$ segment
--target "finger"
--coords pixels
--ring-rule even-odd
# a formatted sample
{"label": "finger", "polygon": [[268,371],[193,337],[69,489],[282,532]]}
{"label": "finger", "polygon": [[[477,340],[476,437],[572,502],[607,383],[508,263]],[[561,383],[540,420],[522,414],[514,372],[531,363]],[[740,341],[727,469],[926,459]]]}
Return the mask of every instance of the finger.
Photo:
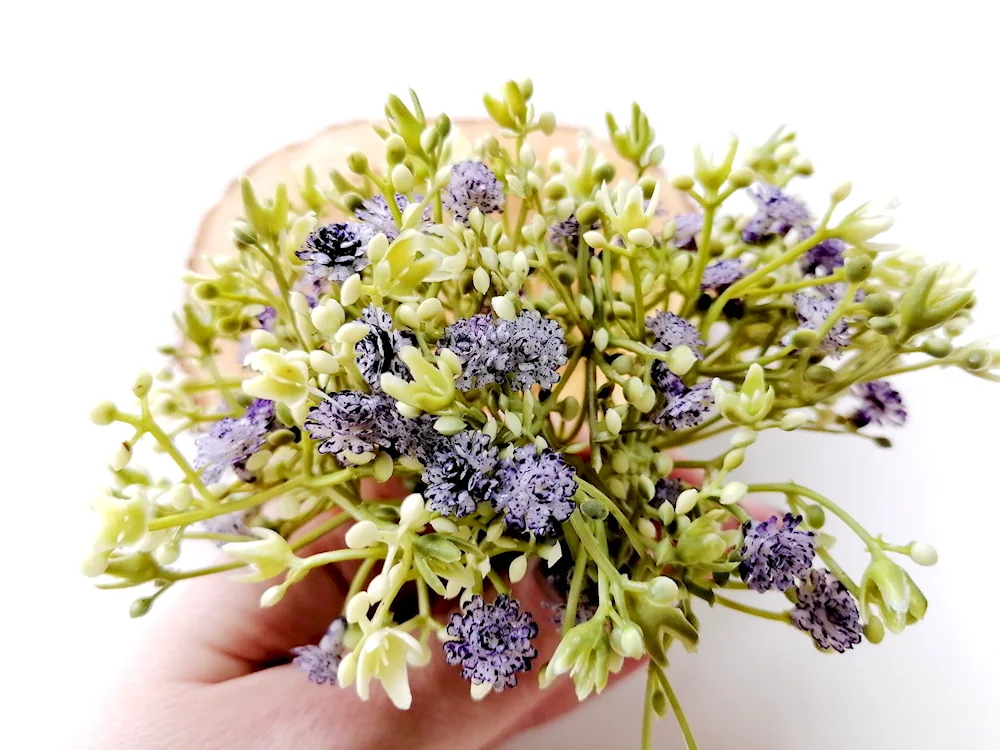
{"label": "finger", "polygon": [[[312,570],[305,578],[289,587],[281,601],[272,607],[260,607],[260,597],[278,578],[260,583],[234,582],[232,572],[184,582],[182,591],[153,626],[158,645],[148,667],[164,677],[205,682],[217,682],[246,674],[260,666],[286,659],[291,648],[318,641],[334,618],[341,614],[347,585],[359,568],[359,561],[348,561]],[[349,526],[344,524],[314,540],[296,552],[303,557],[345,547],[344,537]],[[382,500],[399,497],[406,490],[401,480],[394,479],[384,484],[364,479],[361,488],[363,497]],[[331,510],[320,514],[292,536],[293,541],[320,527],[336,514]]]}

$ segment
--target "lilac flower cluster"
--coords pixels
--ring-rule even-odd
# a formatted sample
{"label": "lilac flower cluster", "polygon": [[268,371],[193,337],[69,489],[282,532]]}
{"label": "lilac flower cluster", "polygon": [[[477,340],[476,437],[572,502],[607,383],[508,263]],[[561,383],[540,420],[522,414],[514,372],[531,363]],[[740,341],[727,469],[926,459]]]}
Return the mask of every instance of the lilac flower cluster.
{"label": "lilac flower cluster", "polygon": [[464,161],[453,165],[450,183],[442,193],[443,207],[451,213],[458,222],[468,226],[468,216],[473,208],[477,208],[484,214],[502,211],[505,205],[505,196],[503,190],[503,185],[486,165],[478,161]]}
{"label": "lilac flower cluster", "polygon": [[456,382],[461,390],[481,388],[494,383],[505,383],[517,390],[525,390],[536,384],[549,389],[560,379],[557,371],[566,361],[565,335],[557,322],[543,317],[536,311],[522,311],[514,321],[494,320],[487,313],[460,320],[446,328],[438,343],[438,348],[447,348],[456,354],[463,366],[463,370]]}
{"label": "lilac flower cluster", "polygon": [[[842,241],[836,238],[831,238],[823,241],[810,248],[799,260],[799,265],[803,273],[808,276],[818,276],[829,275],[845,264],[844,254],[848,246]],[[802,227],[802,233],[803,239],[810,237],[815,231],[811,228]]]}
{"label": "lilac flower cluster", "polygon": [[326,279],[341,283],[353,274],[358,273],[367,266],[369,261],[366,253],[368,242],[374,234],[363,224],[337,222],[321,226],[308,235],[302,249],[296,252],[297,257],[307,263],[307,273],[321,279]]}
{"label": "lilac flower cluster", "polygon": [[862,403],[851,417],[851,421],[856,427],[861,428],[871,424],[879,425],[890,424],[901,426],[905,424],[907,417],[907,412],[900,394],[886,380],[879,380],[853,386],[852,390],[854,394],[861,398]]}
{"label": "lilac flower cluster", "polygon": [[747,275],[750,269],[737,259],[722,259],[708,265],[704,270],[700,286],[703,291],[721,292]]}
{"label": "lilac flower cluster", "polygon": [[672,506],[676,506],[676,502],[679,495],[684,490],[684,485],[681,480],[673,477],[662,477],[654,485],[655,492],[650,504],[653,508],[658,508],[667,503]]}
{"label": "lilac flower cluster", "polygon": [[800,629],[810,633],[818,648],[826,650],[831,649],[841,653],[860,643],[862,634],[860,615],[856,602],[844,585],[829,570],[811,569],[795,590],[797,602],[791,614],[791,622]]}
{"label": "lilac flower cluster", "polygon": [[344,636],[346,632],[347,622],[345,618],[339,617],[333,621],[318,645],[308,645],[294,648],[291,652],[294,656],[293,663],[301,670],[306,673],[312,682],[319,685],[326,684],[332,686],[338,686],[337,673],[344,651]]}
{"label": "lilac flower cluster", "polygon": [[530,613],[521,611],[519,602],[502,594],[491,604],[486,604],[481,595],[474,595],[461,612],[451,615],[446,631],[454,640],[446,641],[443,645],[447,663],[462,667],[460,675],[476,684],[491,684],[495,692],[501,692],[508,687],[515,687],[518,681],[517,674],[530,671],[532,660],[539,654],[530,641],[538,635],[538,627]]}
{"label": "lilac flower cluster", "polygon": [[446,515],[461,517],[473,513],[479,502],[489,499],[495,483],[491,475],[498,462],[498,448],[490,445],[491,440],[488,434],[476,431],[466,431],[447,439],[440,440],[424,461],[424,470],[421,478],[425,486],[422,494],[430,509]]}
{"label": "lilac flower cluster", "polygon": [[514,531],[528,531],[540,537],[556,535],[559,531],[558,524],[568,520],[576,506],[573,500],[577,485],[575,480],[576,472],[565,460],[561,454],[546,448],[540,451],[533,444],[517,448],[509,458],[504,458],[495,474],[496,482],[490,495],[490,501],[496,509],[503,512],[506,525]]}
{"label": "lilac flower cluster", "polygon": [[[391,242],[398,237],[400,230],[385,198],[381,196],[375,196],[362,202],[361,206],[356,211],[356,216],[361,222],[364,232],[369,240],[376,234],[381,233]],[[397,193],[394,197],[396,205],[401,213],[409,206],[409,200],[405,195]],[[418,229],[426,229],[430,224],[429,219],[430,215],[429,210],[425,210]]]}
{"label": "lilac flower cluster", "polygon": [[355,346],[356,363],[363,378],[375,392],[381,392],[380,380],[383,374],[390,373],[408,381],[412,379],[408,368],[396,355],[404,346],[416,346],[416,338],[410,331],[394,331],[391,317],[382,309],[371,305],[362,312],[361,320],[369,326],[369,331]]}
{"label": "lilac flower cluster", "polygon": [[[793,302],[797,316],[802,328],[809,330],[818,330],[832,314],[839,304],[839,300],[818,296],[804,292],[798,292],[793,295]],[[817,349],[824,353],[835,356],[851,343],[847,320],[841,316],[834,324],[819,343]]]}
{"label": "lilac flower cluster", "polygon": [[676,227],[672,241],[675,246],[679,249],[686,250],[697,250],[697,239],[703,228],[704,218],[701,213],[694,212],[680,215],[674,217]]}
{"label": "lilac flower cluster", "polygon": [[763,184],[758,187],[758,192],[748,191],[749,195],[758,208],[743,230],[742,235],[743,241],[751,245],[763,242],[773,236],[784,236],[792,229],[806,225],[810,218],[808,210],[803,203],[787,195],[780,189],[772,185]]}
{"label": "lilac flower cluster", "polygon": [[419,454],[423,446],[440,437],[433,430],[433,418],[408,419],[399,414],[393,399],[384,394],[371,395],[352,391],[342,391],[330,395],[311,410],[304,425],[311,438],[319,443],[319,453],[337,455],[346,452],[357,455],[382,449],[394,456]]}
{"label": "lilac flower cluster", "polygon": [[207,433],[198,438],[195,443],[197,451],[193,467],[202,470],[202,479],[208,483],[217,482],[227,467],[231,468],[243,481],[253,481],[253,475],[246,470],[246,461],[265,444],[267,434],[273,429],[275,417],[274,402],[258,398],[248,407],[244,416],[238,418],[226,417],[215,422]]}
{"label": "lilac flower cluster", "polygon": [[796,578],[803,576],[810,567],[815,553],[815,532],[796,529],[802,523],[802,517],[786,513],[780,524],[776,515],[766,521],[755,523],[748,521],[743,524],[744,541],[740,551],[741,559],[739,570],[742,579],[752,590],[763,592],[773,588],[783,592],[793,585]]}
{"label": "lilac flower cluster", "polygon": [[685,319],[669,311],[660,311],[646,318],[646,325],[655,338],[653,349],[660,351],[669,351],[675,347],[686,346],[690,348],[697,358],[701,359],[703,356],[699,348],[706,345],[697,328]]}

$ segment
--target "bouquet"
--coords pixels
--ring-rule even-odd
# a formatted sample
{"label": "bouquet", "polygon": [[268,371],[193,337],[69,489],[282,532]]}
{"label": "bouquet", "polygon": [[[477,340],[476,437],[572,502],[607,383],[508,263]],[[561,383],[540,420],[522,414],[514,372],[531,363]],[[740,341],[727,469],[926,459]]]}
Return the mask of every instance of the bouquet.
{"label": "bouquet", "polygon": [[[315,568],[352,560],[355,570],[342,614],[318,644],[303,644],[289,656],[315,684],[353,688],[365,699],[376,680],[399,709],[410,707],[408,673],[438,653],[467,679],[473,700],[531,680],[572,679],[579,699],[600,691],[629,658],[648,661],[643,736],[648,747],[652,717],[675,713],[689,748],[696,745],[667,675],[670,646],[695,650],[705,607],[721,606],[786,625],[820,650],[839,653],[898,632],[924,618],[928,602],[898,559],[930,566],[937,554],[926,542],[891,543],[871,533],[848,510],[812,488],[787,481],[747,485],[735,476],[762,432],[802,430],[856,436],[888,448],[881,430],[905,424],[908,410],[889,377],[937,365],[997,381],[998,352],[960,340],[975,301],[966,276],[951,266],[932,266],[879,240],[893,221],[873,203],[842,209],[852,190],[843,183],[815,213],[795,196],[793,182],[813,173],[791,134],[781,131],[741,156],[735,138],[717,160],[695,149],[692,173],[665,180],[658,170],[664,154],[644,113],[634,105],[628,126],[606,116],[614,154],[602,154],[583,138],[574,158],[555,150],[543,162],[528,143],[555,131],[554,115],[535,111],[531,81],[511,82],[483,101],[497,132],[470,144],[445,114],[429,120],[418,101],[389,97],[378,133],[385,154],[349,153],[348,171],[321,176],[308,166],[291,193],[283,183],[265,199],[243,178],[242,216],[232,228],[233,255],[207,258],[206,272],[186,274],[191,293],[176,319],[183,343],[163,348],[171,363],[160,373],[136,378],[133,405],[99,404],[92,421],[128,429],[111,462],[112,482],[92,503],[100,526],[83,571],[107,588],[147,587],[130,612],[141,617],[165,591],[193,577],[238,572],[244,581],[273,581],[260,600],[268,608]],[[828,518],[858,537],[872,558],[860,577],[837,564]],[[525,575],[543,575],[557,594],[546,611],[524,611],[516,596]],[[202,567],[181,564],[182,546],[216,543],[230,562]],[[753,519],[741,503],[757,493],[778,493],[787,507],[769,517]],[[562,642],[545,664],[532,643],[541,627],[559,628]],[[725,451],[699,457],[697,443],[719,434],[729,436]],[[299,551],[339,529],[344,543],[313,555]],[[748,596],[783,591],[785,608],[756,606]],[[150,448],[170,460],[145,469],[134,454]]]}

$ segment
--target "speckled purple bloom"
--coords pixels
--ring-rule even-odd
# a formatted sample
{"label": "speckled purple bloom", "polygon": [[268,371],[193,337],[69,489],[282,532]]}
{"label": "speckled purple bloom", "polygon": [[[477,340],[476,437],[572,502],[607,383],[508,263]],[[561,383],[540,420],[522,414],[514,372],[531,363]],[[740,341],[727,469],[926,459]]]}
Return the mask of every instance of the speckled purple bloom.
{"label": "speckled purple bloom", "polygon": [[821,569],[811,569],[796,589],[797,604],[791,613],[791,621],[797,627],[810,634],[819,648],[826,650],[832,649],[841,653],[860,643],[862,634],[859,610],[854,599],[841,582],[829,571]]}
{"label": "speckled purple bloom", "polygon": [[669,390],[663,391],[668,394],[666,405],[658,412],[654,413],[650,419],[652,423],[669,430],[680,430],[695,427],[703,421],[714,403],[711,387],[709,382],[699,383],[687,389],[680,380],[673,375],[675,385],[668,386]]}
{"label": "speckled purple bloom", "polygon": [[576,507],[573,497],[577,487],[575,471],[560,454],[547,448],[539,452],[534,445],[526,445],[515,450],[510,458],[504,458],[495,474],[495,481],[489,499],[494,508],[503,512],[506,525],[514,531],[529,531],[538,536],[555,536],[559,530],[557,525],[569,519]]}
{"label": "speckled purple bloom", "polygon": [[521,611],[518,601],[504,595],[499,595],[492,604],[485,604],[482,596],[474,595],[461,612],[451,615],[446,632],[455,639],[442,644],[448,664],[462,666],[461,675],[475,684],[491,684],[495,692],[501,692],[508,687],[513,688],[518,684],[517,674],[531,670],[531,661],[539,654],[530,641],[538,635],[538,628],[530,613]]}
{"label": "speckled purple bloom", "polygon": [[312,410],[303,425],[312,438],[320,443],[318,450],[322,453],[336,455],[345,451],[357,455],[382,449],[398,454],[401,435],[405,430],[404,418],[398,412],[391,398],[383,394],[372,395],[351,391],[342,391],[330,395]]}
{"label": "speckled purple bloom", "polygon": [[900,426],[905,424],[907,417],[907,412],[899,392],[894,389],[888,381],[878,380],[852,386],[852,392],[862,400],[862,404],[851,418],[852,423],[859,428],[872,424],[879,425],[889,424]]}
{"label": "speckled purple bloom", "polygon": [[438,342],[438,348],[448,348],[456,354],[464,367],[456,383],[461,390],[481,388],[494,383],[505,382],[517,390],[524,390],[536,384],[548,389],[560,379],[557,371],[566,361],[565,335],[557,322],[543,317],[536,311],[522,311],[514,321],[500,320],[494,321],[490,315],[482,314],[458,321],[447,328]]}
{"label": "speckled purple bloom", "polygon": [[332,686],[338,686],[337,673],[343,654],[343,640],[347,625],[346,620],[341,617],[334,620],[321,640],[319,645],[309,645],[293,648],[291,652],[294,656],[293,663],[306,674],[313,683],[320,685],[326,684]]}
{"label": "speckled purple bloom", "polygon": [[714,291],[721,292],[748,274],[749,270],[742,262],[736,259],[722,259],[708,265],[704,270],[700,286],[703,291]]}
{"label": "speckled purple bloom", "polygon": [[[375,196],[362,202],[361,207],[357,209],[356,215],[363,225],[362,231],[366,233],[367,237],[365,244],[376,234],[381,233],[391,242],[398,237],[400,230],[384,197],[380,196]],[[409,200],[405,195],[397,193],[395,197],[395,202],[401,213],[409,206]],[[429,211],[425,211],[419,229],[424,229],[430,225],[429,218]]]}
{"label": "speckled purple bloom", "polygon": [[705,346],[705,342],[701,337],[697,329],[685,319],[669,311],[659,311],[653,315],[646,318],[646,326],[653,334],[656,340],[653,349],[660,351],[668,351],[679,346],[688,346],[699,360],[703,357],[699,347]]}
{"label": "speckled purple bloom", "polygon": [[194,467],[202,470],[202,479],[207,483],[217,482],[227,467],[232,468],[243,481],[253,481],[253,477],[245,468],[246,461],[264,445],[268,433],[273,427],[275,411],[273,401],[258,399],[249,406],[244,416],[237,418],[226,417],[215,422],[208,433],[198,438],[195,443],[197,451],[194,461]]}
{"label": "speckled purple bloom", "polygon": [[421,479],[426,486],[422,494],[430,509],[448,515],[460,517],[468,515],[475,511],[478,503],[487,499],[493,484],[491,473],[498,464],[498,447],[490,445],[491,440],[488,434],[476,431],[466,431],[440,442],[437,449],[424,461],[424,469]]}
{"label": "speckled purple bloom", "polygon": [[669,477],[663,477],[656,482],[654,497],[650,501],[650,505],[655,508],[660,508],[665,502],[672,506],[676,506],[676,502],[679,495],[683,490],[684,486],[680,479]]}
{"label": "speckled purple bloom", "polygon": [[307,272],[321,279],[327,279],[341,283],[353,274],[359,272],[369,264],[366,252],[368,242],[372,234],[359,224],[338,222],[320,226],[309,234],[302,249],[296,252],[296,256],[307,263]]}
{"label": "speckled purple bloom", "polygon": [[463,161],[453,165],[450,183],[442,193],[443,207],[451,213],[458,222],[468,226],[468,215],[473,208],[477,208],[484,214],[503,210],[506,202],[502,184],[495,175],[484,163],[477,161]]}
{"label": "speckled purple bloom", "polygon": [[748,521],[743,524],[744,543],[740,551],[741,559],[739,570],[742,579],[750,589],[761,592],[773,589],[784,591],[792,586],[796,578],[804,576],[811,565],[815,554],[815,533],[797,529],[803,518],[786,512],[779,527],[779,517],[773,516],[766,521],[756,523]]}
{"label": "speckled purple bloom", "polygon": [[697,240],[703,228],[703,223],[704,219],[701,213],[693,212],[695,213],[680,214],[674,218],[676,227],[672,242],[677,248],[685,250],[697,250]]}
{"label": "speckled purple bloom", "polygon": [[277,312],[275,308],[267,305],[262,312],[257,315],[257,318],[260,328],[267,331],[273,331],[274,324],[277,318]]}
{"label": "speckled purple bloom", "polygon": [[[844,242],[836,238],[831,238],[823,241],[808,250],[799,260],[799,265],[804,275],[815,276],[828,275],[844,265],[845,261],[843,254],[847,248]],[[811,228],[803,228],[803,239],[809,238],[815,231]]]}
{"label": "speckled purple bloom", "polygon": [[570,249],[574,250],[578,249],[581,233],[581,226],[575,215],[572,215],[564,221],[552,224],[549,228],[549,238],[551,242],[558,245],[560,244]]}
{"label": "speckled purple bloom", "polygon": [[404,346],[416,346],[416,337],[408,331],[397,331],[393,329],[392,318],[381,308],[370,305],[362,312],[361,321],[369,326],[369,331],[354,347],[358,369],[365,380],[375,392],[381,392],[380,378],[383,374],[388,373],[395,375],[406,381],[412,380],[409,370],[396,355]]}
{"label": "speckled purple bloom", "polygon": [[[567,600],[575,570],[571,557],[564,551],[564,555],[554,566],[548,569],[545,579],[549,587],[558,599],[554,602],[543,602],[543,606],[552,611],[551,621],[560,628],[565,618],[567,610]],[[591,577],[585,576],[578,599],[575,624],[579,624],[589,621],[596,614],[599,595],[597,584]]]}
{"label": "speckled purple bloom", "polygon": [[[793,295],[793,302],[797,316],[802,328],[809,330],[818,330],[830,316],[838,306],[840,300],[817,296],[804,292],[798,292]],[[838,356],[841,350],[850,344],[850,338],[847,320],[841,316],[826,334],[817,347],[818,350],[829,355]]]}
{"label": "speckled purple bloom", "polygon": [[756,211],[742,232],[744,242],[755,244],[765,241],[772,236],[785,236],[792,228],[806,225],[810,218],[808,210],[803,203],[787,195],[777,187],[762,183],[755,194],[751,189],[748,194],[757,206]]}

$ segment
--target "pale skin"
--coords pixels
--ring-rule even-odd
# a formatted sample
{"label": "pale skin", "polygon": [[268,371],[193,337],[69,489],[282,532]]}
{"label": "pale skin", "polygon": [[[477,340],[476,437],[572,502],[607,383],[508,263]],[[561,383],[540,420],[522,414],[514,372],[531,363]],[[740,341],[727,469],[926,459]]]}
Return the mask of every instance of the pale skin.
{"label": "pale skin", "polygon": [[[533,613],[540,629],[534,644],[540,653],[531,672],[521,675],[518,686],[474,703],[458,667],[448,665],[438,644],[432,639],[433,658],[427,666],[409,669],[413,701],[410,711],[396,710],[380,687],[373,686],[370,701],[361,701],[353,690],[314,684],[287,658],[291,648],[319,641],[330,622],[342,612],[344,595],[358,563],[345,563],[318,569],[290,588],[282,601],[273,608],[260,608],[260,595],[272,582],[253,584],[233,582],[226,574],[187,581],[172,601],[161,602],[138,653],[110,695],[92,733],[77,746],[83,750],[174,750],[178,748],[261,750],[292,748],[299,750],[361,750],[405,747],[412,750],[496,748],[518,733],[556,719],[578,705],[572,681],[564,676],[542,691],[537,684],[537,669],[550,658],[561,638],[545,604],[558,600],[538,572],[531,573],[511,590],[523,609]],[[343,547],[343,528],[299,552],[299,555]],[[609,686],[643,665],[641,661],[627,660],[621,673],[611,676]]]}

